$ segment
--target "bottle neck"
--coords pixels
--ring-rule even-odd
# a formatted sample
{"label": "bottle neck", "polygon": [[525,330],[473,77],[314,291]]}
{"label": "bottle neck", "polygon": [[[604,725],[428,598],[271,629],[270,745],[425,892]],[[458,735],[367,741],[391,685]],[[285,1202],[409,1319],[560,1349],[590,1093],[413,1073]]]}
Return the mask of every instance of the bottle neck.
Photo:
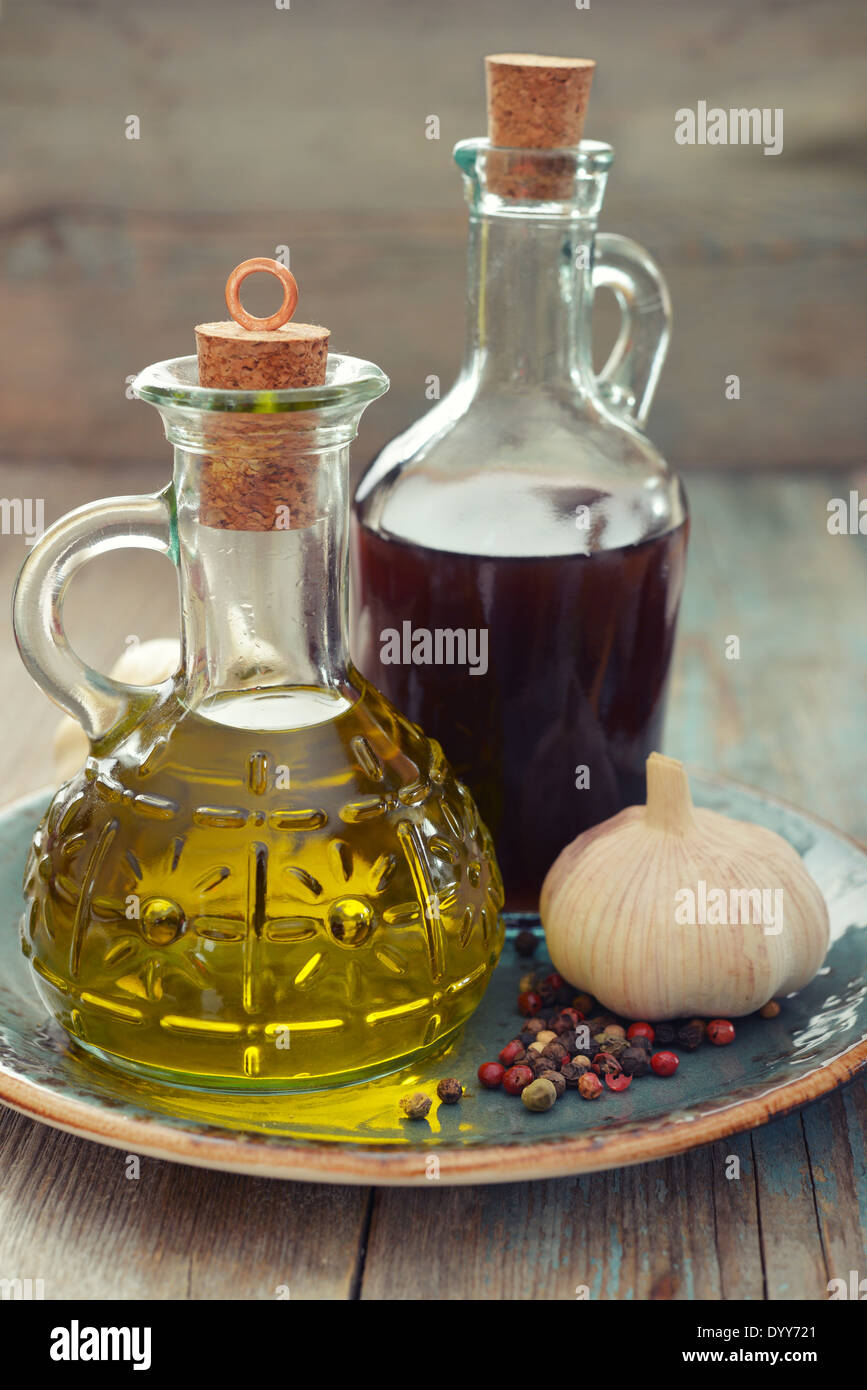
{"label": "bottle neck", "polygon": [[242,491],[249,475],[240,474],[229,527],[221,523],[209,501],[211,458],[177,448],[175,478],[186,705],[222,723],[245,727],[294,728],[331,718],[355,698],[348,648],[347,522],[348,518],[348,443],[316,451],[310,493],[293,520],[291,504],[271,517],[261,503],[261,487],[251,489],[250,522],[264,529],[237,529],[247,510]]}
{"label": "bottle neck", "polygon": [[587,218],[554,218],[490,215],[476,211],[470,218],[468,277],[468,315],[464,375],[473,378],[477,390],[552,389],[582,393],[592,379],[591,327],[592,297],[592,260],[595,223]]}

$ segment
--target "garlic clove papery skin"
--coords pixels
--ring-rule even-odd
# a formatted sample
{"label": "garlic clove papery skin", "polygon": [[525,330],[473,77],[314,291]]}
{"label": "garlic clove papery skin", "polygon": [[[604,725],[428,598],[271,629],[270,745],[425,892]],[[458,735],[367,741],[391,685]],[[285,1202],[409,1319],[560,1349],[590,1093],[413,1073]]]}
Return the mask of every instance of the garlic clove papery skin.
{"label": "garlic clove papery skin", "polygon": [[[825,901],[793,848],[773,831],[692,806],[686,774],[681,764],[654,753],[648,761],[648,806],[632,807],[582,835],[564,849],[548,873],[542,891],[540,912],[553,965],[568,981],[593,994],[603,1006],[625,1017],[650,1021],[688,1016],[739,1016],[753,1012],[772,998],[802,989],[819,969],[828,948],[829,924]],[[751,906],[748,921],[677,921],[676,911],[688,889],[698,905],[702,882],[709,895],[718,889],[738,910],[725,915],[743,917],[745,902]],[[758,900],[737,895],[766,891],[765,905],[783,906],[781,923],[773,913],[756,922]]]}

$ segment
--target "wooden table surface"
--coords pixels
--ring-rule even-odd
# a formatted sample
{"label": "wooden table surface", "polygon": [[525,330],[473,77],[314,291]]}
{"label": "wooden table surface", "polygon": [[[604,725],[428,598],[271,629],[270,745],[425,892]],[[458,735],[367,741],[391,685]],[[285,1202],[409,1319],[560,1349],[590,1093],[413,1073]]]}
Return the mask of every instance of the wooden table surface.
{"label": "wooden table surface", "polygon": [[[673,1159],[588,1177],[464,1189],[368,1190],[251,1179],[142,1159],[139,1180],[128,1179],[124,1154],[47,1129],[5,1110],[0,1113],[0,1277],[43,1278],[46,1298],[255,1299],[363,1299],[574,1298],[578,1284],[604,1299],[825,1299],[828,1279],[867,1269],[867,1085],[862,1078],[822,1101],[756,1130]],[[867,477],[830,472],[792,475],[695,474],[687,481],[694,515],[690,559],[668,726],[667,751],[801,804],[858,838],[867,839],[867,622],[867,541],[828,534],[828,499],[867,489]],[[177,630],[174,577],[159,557],[131,553],[99,560],[77,580],[69,605],[71,635],[88,657],[105,667],[131,633],[143,639]],[[8,719],[0,759],[7,799],[51,780],[50,736],[58,715],[32,688],[15,654],[7,612],[0,628],[0,680]],[[39,468],[48,521],[91,497],[157,486],[164,473],[142,468],[76,470],[58,465]],[[34,467],[0,468],[0,488],[6,497],[33,495]],[[24,553],[21,538],[5,535],[0,542],[0,579],[6,593]],[[726,638],[740,637],[740,659],[726,659]],[[729,1155],[740,1158],[740,1180],[726,1178]]]}

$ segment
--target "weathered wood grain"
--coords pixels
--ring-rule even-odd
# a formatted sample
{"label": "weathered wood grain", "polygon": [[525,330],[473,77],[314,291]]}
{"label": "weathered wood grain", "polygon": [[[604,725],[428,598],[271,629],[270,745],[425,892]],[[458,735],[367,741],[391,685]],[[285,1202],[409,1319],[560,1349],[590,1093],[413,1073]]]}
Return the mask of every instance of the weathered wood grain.
{"label": "weathered wood grain", "polygon": [[[856,0],[828,0],[822,5],[726,0],[688,6],[677,0],[619,0],[578,11],[568,4],[528,7],[523,0],[441,0],[435,8],[393,2],[240,6],[239,0],[154,0],[151,4],[9,0],[2,21],[0,121],[9,134],[0,222],[0,404],[7,454],[112,460],[152,457],[158,447],[158,421],[124,401],[124,378],[148,362],[191,351],[193,323],[220,315],[225,276],[237,261],[289,245],[301,285],[301,311],[330,326],[336,346],[380,361],[394,385],[363,424],[359,455],[369,454],[425,410],[425,377],[450,384],[460,359],[464,310],[464,208],[450,149],[457,139],[484,133],[482,55],[493,47],[592,53],[598,64],[586,134],[613,143],[617,152],[601,225],[644,242],[664,267],[675,307],[675,334],[651,429],[661,448],[679,467],[850,464],[861,458],[867,411],[858,371],[864,277],[863,83],[859,47],[864,15]],[[711,105],[783,108],[784,152],[771,158],[755,147],[685,147],[674,141],[674,113],[702,98]],[[724,377],[741,377],[741,400],[725,400]],[[131,113],[141,119],[140,139],[126,140],[123,124]],[[440,121],[439,140],[424,138],[431,113]]]}
{"label": "weathered wood grain", "polygon": [[46,1299],[299,1300],[346,1299],[352,1295],[368,1204],[364,1189],[282,1183],[209,1172],[141,1157],[139,1177],[127,1177],[129,1156],[50,1130],[4,1109],[0,1125],[0,1277],[43,1279]]}
{"label": "weathered wood grain", "polygon": [[753,1131],[751,1135],[755,1169],[766,1298],[776,1300],[814,1299],[827,1296],[828,1271],[819,1228],[808,1153],[800,1114],[796,1112],[773,1124]]}

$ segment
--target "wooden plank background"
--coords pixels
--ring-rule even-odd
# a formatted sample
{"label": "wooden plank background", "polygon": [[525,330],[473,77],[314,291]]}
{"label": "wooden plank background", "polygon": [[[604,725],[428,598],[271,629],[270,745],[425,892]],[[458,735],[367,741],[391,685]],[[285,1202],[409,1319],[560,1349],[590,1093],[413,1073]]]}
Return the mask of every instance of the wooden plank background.
{"label": "wooden plank background", "polygon": [[[439,0],[435,6],[390,0],[293,0],[287,11],[266,0],[6,0],[0,20],[0,121],[6,144],[0,187],[0,415],[7,457],[126,464],[157,455],[162,446],[157,416],[125,399],[125,378],[149,362],[192,350],[194,322],[221,316],[224,276],[238,260],[289,245],[302,290],[300,313],[330,324],[336,346],[380,361],[394,387],[362,425],[361,458],[426,409],[424,378],[435,372],[447,386],[460,361],[463,334],[465,213],[451,145],[484,130],[482,54],[509,49],[591,54],[599,62],[586,134],[612,142],[618,152],[601,224],[644,242],[665,268],[675,305],[675,336],[650,432],[676,466],[848,465],[862,460],[867,410],[862,384],[865,190],[863,151],[865,10],[859,0],[702,0],[597,0],[580,12],[567,0]],[[767,158],[759,148],[686,148],[674,142],[674,112],[703,98],[711,105],[784,108],[784,153]],[[741,400],[725,401],[724,376],[741,376]],[[138,142],[124,138],[124,121],[134,113],[142,124]],[[425,118],[440,117],[440,140],[425,140]]]}

